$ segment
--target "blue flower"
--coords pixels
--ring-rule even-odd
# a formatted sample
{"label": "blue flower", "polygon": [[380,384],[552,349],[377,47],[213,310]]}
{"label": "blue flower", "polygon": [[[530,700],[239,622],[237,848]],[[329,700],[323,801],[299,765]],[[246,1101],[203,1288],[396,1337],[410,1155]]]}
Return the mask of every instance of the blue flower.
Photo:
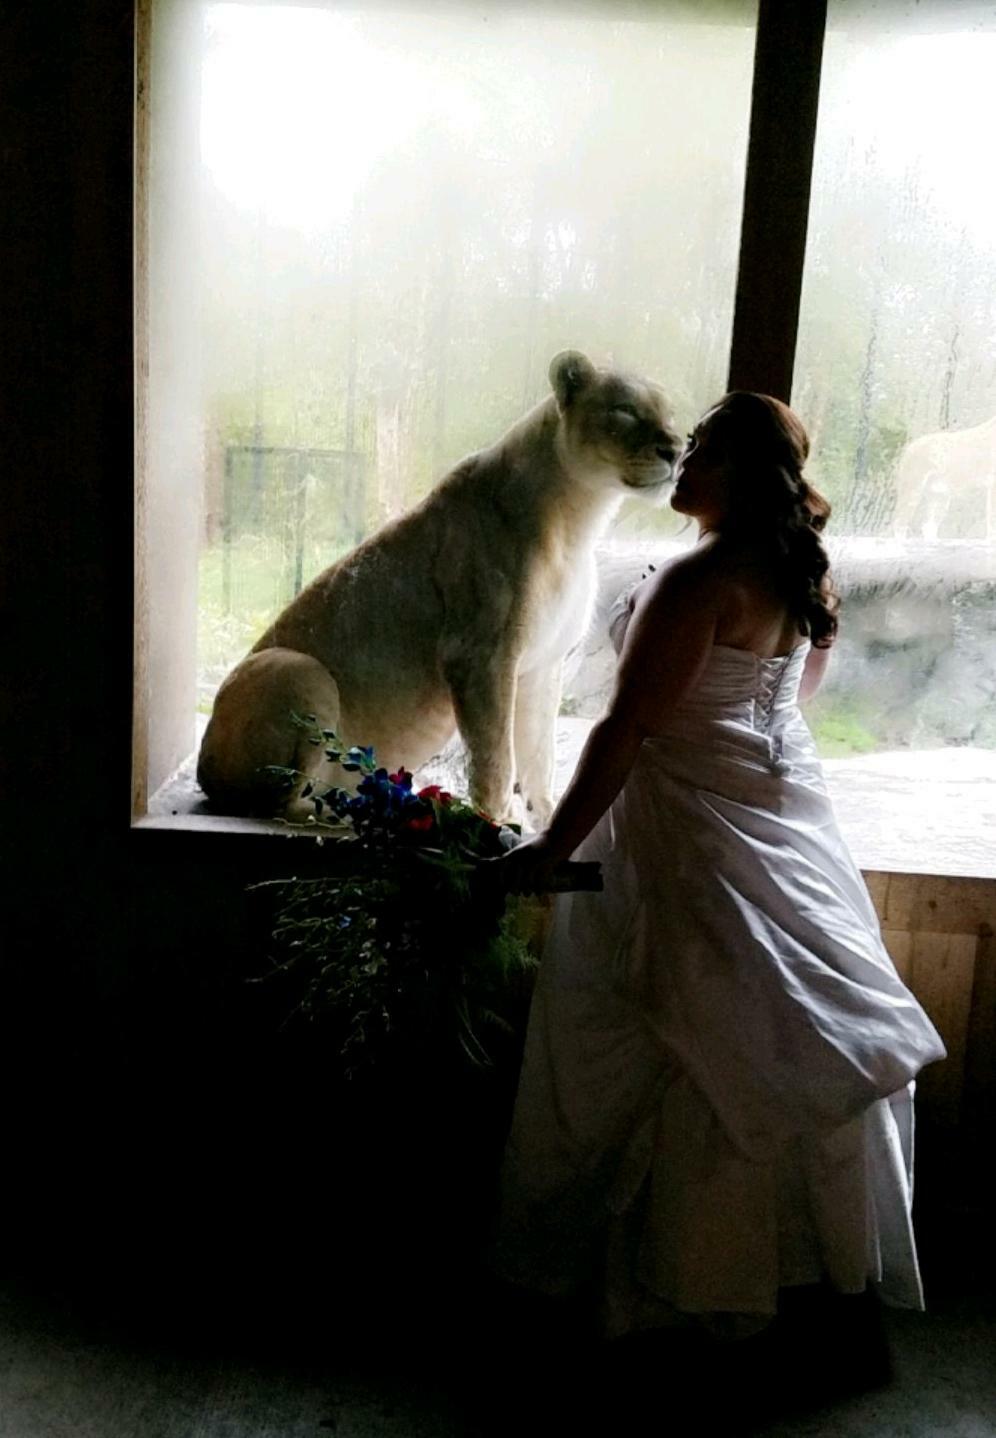
{"label": "blue flower", "polygon": [[342,768],[354,772],[358,771],[369,772],[372,767],[374,750],[372,746],[352,746],[341,759]]}

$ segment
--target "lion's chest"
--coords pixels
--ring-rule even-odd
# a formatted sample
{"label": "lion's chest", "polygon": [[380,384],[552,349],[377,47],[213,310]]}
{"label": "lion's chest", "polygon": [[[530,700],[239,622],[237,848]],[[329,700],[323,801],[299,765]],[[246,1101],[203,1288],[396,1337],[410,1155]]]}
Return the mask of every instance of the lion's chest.
{"label": "lion's chest", "polygon": [[520,673],[554,664],[580,641],[589,626],[596,590],[596,568],[593,554],[575,555],[537,567],[533,575],[524,616],[525,643],[519,665]]}

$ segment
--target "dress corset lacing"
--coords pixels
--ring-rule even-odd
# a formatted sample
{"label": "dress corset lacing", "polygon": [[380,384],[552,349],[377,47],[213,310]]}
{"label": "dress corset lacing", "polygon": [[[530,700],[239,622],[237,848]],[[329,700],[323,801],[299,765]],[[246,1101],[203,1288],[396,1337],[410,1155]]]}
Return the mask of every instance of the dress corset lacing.
{"label": "dress corset lacing", "polygon": [[656,738],[665,743],[675,739],[693,742],[746,744],[760,762],[774,774],[784,774],[790,766],[784,756],[788,731],[801,721],[797,700],[808,646],[805,642],[786,655],[763,658],[750,651],[720,644],[714,645],[700,683],[677,704]]}
{"label": "dress corset lacing", "polygon": [[773,732],[777,700],[787,672],[791,667],[792,654],[780,657],[776,676],[771,676],[771,662],[756,657],[757,671],[757,690],[754,700],[754,727],[767,738],[769,751],[769,764],[772,772],[778,774],[786,772],[790,766],[784,757],[784,740],[781,731]]}
{"label": "dress corset lacing", "polygon": [[[797,702],[806,653],[810,646],[806,641],[785,655],[763,658],[749,650],[715,643],[697,688],[682,699],[651,743],[681,739],[699,742],[706,733],[723,739],[746,740],[774,775],[785,773],[790,766],[784,756],[786,726],[799,717]],[[635,585],[618,596],[609,614],[609,635],[615,651],[620,653],[631,614],[630,604]]]}

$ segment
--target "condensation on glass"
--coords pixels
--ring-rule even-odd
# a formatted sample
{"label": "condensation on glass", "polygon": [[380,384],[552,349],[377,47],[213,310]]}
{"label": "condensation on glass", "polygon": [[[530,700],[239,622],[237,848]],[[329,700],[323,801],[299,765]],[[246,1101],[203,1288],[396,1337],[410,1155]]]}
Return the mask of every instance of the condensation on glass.
{"label": "condensation on glass", "polygon": [[[297,589],[373,529],[415,502],[463,455],[490,442],[548,391],[548,360],[566,346],[646,374],[665,385],[685,426],[723,391],[728,361],[747,138],[756,5],[742,1],[538,5],[200,5],[188,0],[159,0],[152,9],[149,434],[151,546],[170,545],[175,556],[150,602],[152,710],[183,692],[181,724],[152,757],[152,788],[195,746],[195,709],[205,715],[221,679]],[[655,513],[624,508],[616,534],[633,539],[673,533],[677,519],[664,506]]]}
{"label": "condensation on glass", "polygon": [[905,753],[916,751],[917,773],[996,781],[996,471],[996,192],[991,182],[993,136],[996,132],[996,6],[938,0],[918,5],[830,0],[793,402],[808,424],[813,441],[812,478],[834,503],[833,548],[846,601],[839,652],[812,714],[825,754],[892,753],[897,776]]}

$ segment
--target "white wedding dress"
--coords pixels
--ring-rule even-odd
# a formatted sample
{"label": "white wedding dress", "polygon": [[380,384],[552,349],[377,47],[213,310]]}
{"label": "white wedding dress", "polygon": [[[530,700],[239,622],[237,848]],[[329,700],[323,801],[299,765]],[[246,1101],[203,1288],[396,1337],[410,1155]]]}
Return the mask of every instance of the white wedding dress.
{"label": "white wedding dress", "polygon": [[[715,645],[704,676],[658,737],[645,741],[623,790],[575,855],[601,862],[605,891],[558,897],[530,1013],[524,1063],[503,1171],[498,1267],[509,1278],[554,1294],[594,1281],[603,1293],[607,1334],[690,1319],[748,1332],[774,1315],[779,1287],[825,1281],[844,1294],[876,1285],[885,1302],[919,1309],[923,1301],[911,1220],[914,1075],[945,1052],[938,1033],[893,968],[866,888],[837,828],[813,740],[796,702],[808,644],[768,661],[743,650]],[[619,646],[628,608],[612,636]]]}

